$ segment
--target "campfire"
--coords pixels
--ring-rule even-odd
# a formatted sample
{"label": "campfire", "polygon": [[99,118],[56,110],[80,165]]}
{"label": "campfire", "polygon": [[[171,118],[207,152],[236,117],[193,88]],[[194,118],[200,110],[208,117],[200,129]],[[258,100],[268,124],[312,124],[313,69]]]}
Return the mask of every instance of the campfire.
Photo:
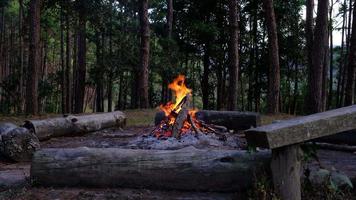
{"label": "campfire", "polygon": [[203,121],[196,118],[197,109],[191,108],[191,104],[192,90],[188,88],[185,83],[185,75],[180,75],[174,79],[173,82],[168,85],[168,88],[172,90],[174,95],[175,102],[170,101],[166,104],[160,105],[160,109],[165,113],[165,117],[155,129],[151,133],[151,135],[159,139],[163,139],[173,137],[180,139],[184,135],[189,134],[193,134],[197,137],[202,134],[214,134],[218,136],[223,140],[226,139],[224,133],[227,132],[227,128],[222,126],[212,125],[214,124],[208,124]]}

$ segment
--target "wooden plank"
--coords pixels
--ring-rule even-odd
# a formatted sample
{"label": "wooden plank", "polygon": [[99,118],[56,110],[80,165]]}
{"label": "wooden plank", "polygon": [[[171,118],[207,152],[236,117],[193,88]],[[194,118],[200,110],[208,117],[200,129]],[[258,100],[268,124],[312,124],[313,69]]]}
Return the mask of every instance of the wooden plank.
{"label": "wooden plank", "polygon": [[301,167],[301,151],[299,145],[292,145],[289,146],[278,148],[272,150],[272,154],[271,167],[274,187],[275,191],[279,197],[283,200],[301,200],[301,186],[300,181],[301,175],[300,177]]}
{"label": "wooden plank", "polygon": [[356,105],[352,106],[346,107],[329,111],[282,121],[281,122],[255,128],[246,131],[246,137],[249,145],[268,148],[271,149],[303,142],[322,137],[335,134],[341,132],[356,129]]}

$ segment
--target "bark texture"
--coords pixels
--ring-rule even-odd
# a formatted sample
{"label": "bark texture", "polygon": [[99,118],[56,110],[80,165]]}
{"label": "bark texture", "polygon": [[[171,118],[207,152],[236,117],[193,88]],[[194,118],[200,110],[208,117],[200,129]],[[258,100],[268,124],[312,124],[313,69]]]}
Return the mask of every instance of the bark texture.
{"label": "bark texture", "polygon": [[228,108],[230,110],[236,110],[237,106],[238,82],[239,59],[238,52],[238,34],[239,30],[238,25],[238,9],[237,0],[229,0],[229,18],[230,28],[229,49],[229,87]]}
{"label": "bark texture", "polygon": [[71,136],[77,134],[86,133],[96,131],[107,128],[114,127],[123,127],[126,122],[126,118],[125,114],[120,111],[115,111],[115,112],[95,114],[90,115],[74,116],[67,116],[63,117],[40,120],[31,120],[25,121],[24,127],[28,128],[30,130],[41,140],[46,140],[54,137],[65,136]]}
{"label": "bark texture", "polygon": [[148,78],[149,56],[149,46],[150,34],[149,30],[148,9],[148,0],[144,0],[140,1],[140,33],[141,37],[140,52],[140,62],[139,85],[139,91],[140,107],[143,108],[148,108],[149,106],[148,89]]}
{"label": "bark texture", "polygon": [[269,76],[268,74],[269,79],[267,99],[268,103],[268,113],[273,114],[279,112],[279,108],[280,86],[280,77],[279,54],[278,41],[277,32],[277,28],[275,14],[273,4],[273,0],[263,0],[263,4],[266,16],[267,28],[268,33],[269,55],[270,62],[269,69]]}
{"label": "bark texture", "polygon": [[35,115],[38,114],[38,84],[40,68],[41,61],[40,35],[40,13],[42,1],[40,0],[31,0],[29,3],[29,15],[30,23],[29,30],[30,28],[29,35],[29,51],[28,70],[28,74],[26,84],[26,96],[25,103],[26,105],[25,110],[27,114],[31,114]]}
{"label": "bark texture", "polygon": [[86,69],[86,15],[85,0],[80,0],[79,3],[79,16],[78,37],[78,54],[77,63],[78,61],[76,76],[77,81],[76,86],[75,100],[74,113],[82,113],[84,104],[85,92]]}
{"label": "bark texture", "polygon": [[263,168],[268,166],[271,154],[267,151],[250,154],[245,151],[229,150],[201,150],[190,147],[178,150],[149,150],[106,148],[104,149],[83,147],[85,148],[67,149],[44,149],[36,153],[32,162],[31,171],[31,178],[35,183],[46,186],[79,186],[106,187],[118,187],[122,186],[129,187],[153,189],[190,190],[197,191],[240,191],[249,187],[253,184],[253,175]]}
{"label": "bark texture", "polygon": [[312,61],[310,70],[309,85],[309,107],[308,112],[312,113],[323,112],[323,102],[322,98],[323,84],[323,72],[324,60],[326,55],[326,51],[328,38],[328,9],[329,1],[319,0],[318,3],[318,9],[315,28],[314,32],[314,36],[312,46]]}
{"label": "bark texture", "polygon": [[353,13],[352,30],[350,41],[350,49],[348,61],[348,70],[346,86],[345,95],[345,106],[351,105],[354,103],[355,85],[355,80],[356,60],[356,4],[354,3]]}
{"label": "bark texture", "polygon": [[300,177],[301,167],[301,151],[298,144],[290,146],[274,149],[272,151],[272,155],[271,166],[274,188],[279,197],[283,200],[301,200],[301,186],[300,181],[301,175]]}

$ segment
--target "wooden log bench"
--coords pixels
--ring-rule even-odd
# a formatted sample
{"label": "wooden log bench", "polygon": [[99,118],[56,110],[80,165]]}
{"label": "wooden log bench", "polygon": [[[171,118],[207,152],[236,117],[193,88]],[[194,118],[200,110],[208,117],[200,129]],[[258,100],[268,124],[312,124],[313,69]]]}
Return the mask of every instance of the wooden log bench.
{"label": "wooden log bench", "polygon": [[340,133],[340,132],[352,130],[356,128],[356,106],[351,106],[329,111],[296,118],[251,129],[245,132],[248,144],[252,146],[259,147],[268,148],[272,150],[272,158],[271,162],[272,178],[276,193],[284,200],[301,200],[301,194],[300,174],[301,170],[301,155],[300,144],[311,140]]}

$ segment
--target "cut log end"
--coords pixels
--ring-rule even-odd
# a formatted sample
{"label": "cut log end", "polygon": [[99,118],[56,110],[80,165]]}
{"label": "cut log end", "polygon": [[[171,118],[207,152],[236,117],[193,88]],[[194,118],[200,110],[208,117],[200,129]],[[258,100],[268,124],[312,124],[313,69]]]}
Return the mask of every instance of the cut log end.
{"label": "cut log end", "polygon": [[26,128],[19,127],[19,128],[12,129],[11,131],[7,132],[1,136],[0,149],[1,154],[10,159],[14,161],[30,161],[34,152],[38,150],[40,148],[40,144],[38,138]]}

